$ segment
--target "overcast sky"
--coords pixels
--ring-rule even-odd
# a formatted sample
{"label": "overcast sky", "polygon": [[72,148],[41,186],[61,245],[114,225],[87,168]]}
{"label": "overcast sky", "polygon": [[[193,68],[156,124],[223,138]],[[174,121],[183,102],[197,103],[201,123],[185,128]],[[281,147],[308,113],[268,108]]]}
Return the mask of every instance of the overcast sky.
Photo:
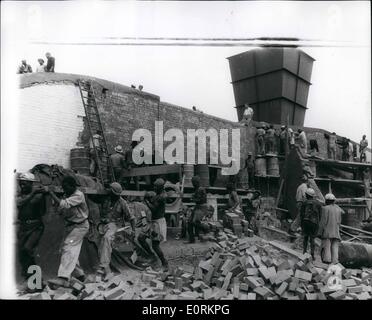
{"label": "overcast sky", "polygon": [[33,44],[29,41],[88,43],[97,42],[101,43],[127,41],[116,37],[242,38],[261,37],[294,37],[339,44],[345,40],[347,47],[302,47],[304,51],[316,59],[314,64],[305,125],[326,129],[359,141],[363,133],[371,137],[371,94],[370,1],[334,2],[257,2],[253,1],[241,2],[98,2],[88,1],[74,2],[30,2],[2,1],[2,62],[14,70],[21,59],[25,59],[36,69],[38,57],[42,57],[49,50],[56,59],[56,72],[72,73],[89,75],[121,83],[125,85],[142,84],[145,91],[159,95],[161,100],[190,108],[194,105],[205,112],[237,122],[230,72],[227,57],[251,49],[247,46],[206,47],[182,46],[71,45]]}

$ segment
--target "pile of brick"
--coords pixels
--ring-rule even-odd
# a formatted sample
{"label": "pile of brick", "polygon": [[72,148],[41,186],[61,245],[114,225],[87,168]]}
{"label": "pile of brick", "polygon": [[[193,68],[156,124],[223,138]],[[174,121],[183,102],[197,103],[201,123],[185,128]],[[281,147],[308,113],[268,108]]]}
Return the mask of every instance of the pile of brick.
{"label": "pile of brick", "polygon": [[220,232],[217,237],[217,241],[212,244],[204,260],[198,261],[198,265],[192,266],[184,265],[174,268],[168,272],[155,271],[149,268],[138,277],[130,280],[124,275],[116,275],[107,282],[103,282],[98,276],[96,282],[83,284],[75,281],[70,289],[47,290],[40,294],[32,295],[31,299],[77,299],[90,300],[99,299],[114,300],[147,299],[192,300],[196,299],[213,300],[226,300],[230,299],[249,300],[276,300],[280,299],[293,300],[324,300],[328,299],[339,300],[365,300],[372,299],[372,270],[367,268],[357,269],[346,269],[340,264],[336,265],[341,276],[335,277],[329,270],[329,266],[317,261],[312,262],[309,254],[301,255],[290,249],[286,249],[280,245],[275,246],[271,243],[263,240],[254,240],[250,238],[240,238],[231,232]]}

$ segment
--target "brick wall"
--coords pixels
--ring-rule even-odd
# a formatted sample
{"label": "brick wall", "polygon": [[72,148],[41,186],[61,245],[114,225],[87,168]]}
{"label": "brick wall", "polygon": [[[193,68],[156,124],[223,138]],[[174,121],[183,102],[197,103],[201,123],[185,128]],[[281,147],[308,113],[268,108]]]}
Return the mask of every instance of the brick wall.
{"label": "brick wall", "polygon": [[[70,149],[77,147],[83,128],[83,121],[84,111],[77,83],[80,76],[55,74],[50,76],[46,74],[31,74],[21,78],[20,111],[20,119],[21,127],[18,148],[20,150],[17,170],[27,170],[39,163],[57,164],[69,167]],[[253,134],[254,128],[181,107],[162,102],[158,96],[143,92],[102,80],[93,82],[99,110],[110,153],[118,143],[129,150],[133,132],[137,129],[142,128],[150,130],[155,140],[155,120],[162,120],[164,124],[164,132],[171,128],[177,128],[182,130],[186,139],[186,129],[229,129],[229,152],[231,152],[231,129],[240,128],[240,136],[241,158],[246,158],[247,152],[254,152],[254,141]],[[209,150],[208,138],[207,140],[207,150]],[[187,144],[185,139],[185,149]],[[164,143],[165,148],[168,143]]]}
{"label": "brick wall", "polygon": [[70,167],[69,156],[70,158],[70,149],[75,148],[78,140],[79,134],[83,129],[83,121],[81,117],[85,114],[78,88],[71,83],[65,83],[61,84],[47,84],[31,86],[20,90],[19,101],[19,126],[17,142],[18,156],[17,171],[27,171],[37,164],[45,163],[48,164],[58,164],[66,167]]}

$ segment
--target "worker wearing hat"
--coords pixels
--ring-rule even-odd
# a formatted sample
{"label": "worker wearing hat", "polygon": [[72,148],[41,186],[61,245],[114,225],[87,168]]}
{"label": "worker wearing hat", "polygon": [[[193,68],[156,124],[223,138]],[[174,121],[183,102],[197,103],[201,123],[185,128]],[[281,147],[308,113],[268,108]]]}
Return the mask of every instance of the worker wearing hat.
{"label": "worker wearing hat", "polygon": [[32,274],[28,274],[28,268],[32,265],[36,265],[35,258],[35,251],[43,233],[44,229],[44,225],[42,219],[46,212],[45,194],[47,190],[43,186],[35,185],[36,179],[32,173],[27,172],[19,174],[18,181],[20,191],[17,195],[16,202],[18,214],[17,218],[18,232],[17,231],[18,240],[17,244],[19,260],[21,267],[22,276],[27,279]]}
{"label": "worker wearing hat", "polygon": [[306,191],[308,188],[308,180],[307,175],[303,174],[301,177],[301,184],[297,187],[296,194],[296,208],[297,206],[296,216],[293,222],[290,227],[290,233],[295,233],[299,227],[300,225],[301,220],[300,215],[301,207],[304,202],[306,199]]}
{"label": "worker wearing hat", "polygon": [[333,194],[329,193],[325,197],[326,205],[322,208],[321,219],[320,219],[318,235],[322,238],[322,261],[325,263],[329,263],[338,264],[338,254],[339,244],[341,240],[339,229],[340,230],[342,215],[344,212],[339,206],[335,204],[336,198]]}
{"label": "worker wearing hat", "polygon": [[110,157],[111,164],[113,168],[115,179],[117,182],[121,183],[121,179],[122,171],[125,167],[126,168],[125,156],[123,154],[123,149],[121,145],[119,145],[114,148],[115,151]]}
{"label": "worker wearing hat", "polygon": [[62,253],[60,263],[58,270],[58,279],[53,279],[48,281],[50,285],[55,286],[69,287],[72,274],[79,280],[84,281],[85,279],[85,274],[79,263],[79,257],[83,240],[89,230],[89,221],[88,223],[89,210],[83,192],[77,189],[77,184],[75,178],[72,176],[65,176],[62,181],[62,186],[64,193],[62,200],[58,197],[57,197],[53,190],[49,188],[49,193],[53,200],[59,204],[57,212],[63,216],[65,224],[65,234],[62,246]]}
{"label": "worker wearing hat", "polygon": [[110,265],[111,261],[112,245],[116,233],[119,228],[124,227],[126,222],[130,223],[133,236],[135,232],[135,217],[126,200],[121,197],[123,190],[120,184],[116,182],[110,184],[110,195],[103,205],[102,216],[102,222],[106,224],[104,228],[104,233],[101,239],[99,247],[99,258],[100,262],[99,271],[104,274],[105,278],[112,274],[111,273]]}
{"label": "worker wearing hat", "polygon": [[161,178],[157,178],[154,183],[154,189],[155,195],[145,198],[145,204],[150,208],[152,215],[152,227],[153,233],[152,240],[153,248],[160,260],[164,269],[168,269],[168,263],[160,247],[160,243],[165,242],[167,238],[167,227],[165,217],[165,208],[167,195],[164,189],[165,181]]}
{"label": "worker wearing hat", "polygon": [[307,199],[303,203],[301,207],[301,225],[303,236],[303,253],[307,253],[308,243],[310,242],[311,255],[314,261],[315,259],[315,237],[317,236],[318,230],[321,214],[321,206],[320,202],[315,199],[315,192],[312,188],[308,188],[305,193]]}

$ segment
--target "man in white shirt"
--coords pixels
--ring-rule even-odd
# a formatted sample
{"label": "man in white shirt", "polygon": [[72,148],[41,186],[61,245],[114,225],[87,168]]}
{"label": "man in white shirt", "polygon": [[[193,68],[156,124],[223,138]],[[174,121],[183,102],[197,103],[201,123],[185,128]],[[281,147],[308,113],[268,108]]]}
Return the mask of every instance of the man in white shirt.
{"label": "man in white shirt", "polygon": [[39,60],[38,58],[39,65],[36,70],[36,72],[45,72],[45,67],[46,67],[44,63],[44,60],[40,58]]}

